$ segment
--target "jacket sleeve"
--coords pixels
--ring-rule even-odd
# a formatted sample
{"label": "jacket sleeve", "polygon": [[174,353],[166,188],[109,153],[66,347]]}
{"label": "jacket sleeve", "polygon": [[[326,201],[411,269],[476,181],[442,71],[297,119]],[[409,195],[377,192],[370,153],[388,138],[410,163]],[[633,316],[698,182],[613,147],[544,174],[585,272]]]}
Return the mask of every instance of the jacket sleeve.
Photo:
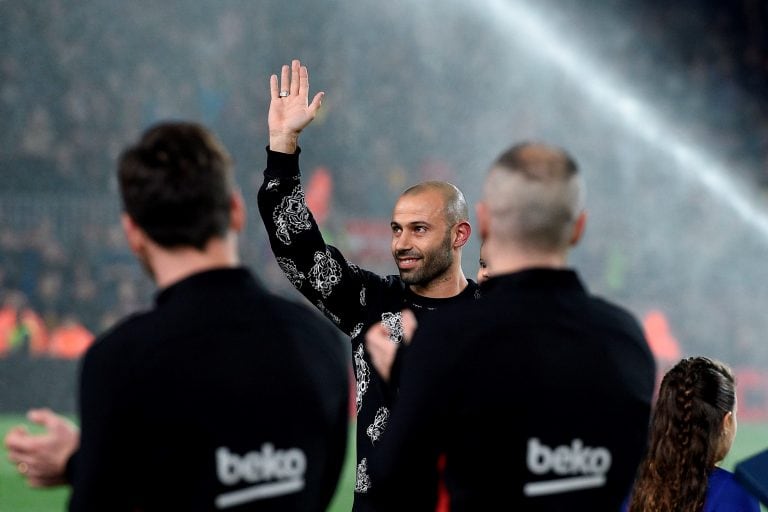
{"label": "jacket sleeve", "polygon": [[300,181],[299,161],[299,150],[294,154],[277,153],[267,149],[267,167],[264,172],[264,180],[258,192],[258,207],[269,238],[270,244],[278,264],[292,285],[299,291],[327,317],[346,333],[353,337],[361,330],[367,306],[366,296],[372,288],[386,287],[386,279],[349,263],[337,248],[327,245],[313,216],[306,205],[304,190]]}
{"label": "jacket sleeve", "polygon": [[126,411],[124,387],[120,382],[120,372],[114,357],[98,342],[93,345],[84,358],[81,370],[80,397],[81,439],[76,461],[69,469],[72,489],[69,505],[70,512],[96,511],[100,510],[127,511],[135,509],[136,499],[132,494],[134,488],[128,455],[131,451],[132,436],[130,430],[129,415]]}

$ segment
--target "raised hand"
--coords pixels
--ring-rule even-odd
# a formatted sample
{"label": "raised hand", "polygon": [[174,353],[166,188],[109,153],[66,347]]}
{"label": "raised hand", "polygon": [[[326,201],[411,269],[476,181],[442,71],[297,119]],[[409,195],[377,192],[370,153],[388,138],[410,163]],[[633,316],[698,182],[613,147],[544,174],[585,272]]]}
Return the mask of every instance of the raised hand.
{"label": "raised hand", "polygon": [[283,64],[279,81],[277,75],[271,75],[270,80],[271,99],[268,118],[270,150],[285,153],[295,153],[299,134],[315,117],[320,107],[324,93],[319,91],[309,103],[309,81],[307,68],[301,65],[300,60],[293,60],[290,67]]}

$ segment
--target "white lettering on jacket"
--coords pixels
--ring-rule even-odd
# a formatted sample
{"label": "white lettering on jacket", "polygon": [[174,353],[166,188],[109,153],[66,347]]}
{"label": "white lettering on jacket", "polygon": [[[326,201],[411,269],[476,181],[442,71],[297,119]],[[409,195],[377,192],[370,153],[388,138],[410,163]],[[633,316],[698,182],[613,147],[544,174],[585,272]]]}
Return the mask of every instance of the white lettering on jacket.
{"label": "white lettering on jacket", "polygon": [[528,442],[526,461],[529,471],[535,475],[553,474],[560,478],[552,480],[529,482],[524,485],[524,494],[528,496],[540,496],[581,490],[604,486],[606,481],[606,475],[611,467],[612,459],[611,452],[605,447],[588,447],[584,445],[581,439],[573,439],[570,445],[563,445],[552,448],[543,444],[536,438],[530,438]]}
{"label": "white lettering on jacket", "polygon": [[264,443],[259,451],[249,452],[241,456],[232,452],[226,447],[221,447],[216,450],[216,468],[219,481],[226,486],[232,486],[244,482],[255,485],[247,488],[221,494],[216,499],[216,507],[221,509],[257,500],[281,496],[301,491],[305,486],[304,477],[307,465],[306,456],[302,450],[295,448],[277,451],[271,443]]}

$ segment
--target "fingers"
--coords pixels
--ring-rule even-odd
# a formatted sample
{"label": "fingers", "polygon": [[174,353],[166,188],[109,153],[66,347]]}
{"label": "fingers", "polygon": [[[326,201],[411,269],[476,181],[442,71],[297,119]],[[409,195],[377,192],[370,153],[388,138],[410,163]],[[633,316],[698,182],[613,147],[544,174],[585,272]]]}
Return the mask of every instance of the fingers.
{"label": "fingers", "polygon": [[10,443],[14,443],[20,438],[24,436],[28,435],[28,431],[25,426],[21,425],[13,427],[7,432],[5,439],[6,447]]}
{"label": "fingers", "polygon": [[30,449],[29,445],[32,438],[26,428],[22,426],[12,427],[7,434],[5,438],[5,445],[9,453],[14,455],[28,452]]}
{"label": "fingers", "polygon": [[34,458],[22,458],[11,462],[16,463],[16,471],[23,477],[27,479],[27,483],[32,487],[48,487],[60,485],[66,482],[66,478],[63,471],[59,472],[53,472]]}
{"label": "fingers", "polygon": [[[303,95],[308,97],[309,91],[309,83],[308,70],[306,66],[300,66],[298,76],[299,88],[297,94]],[[299,62],[298,60],[294,62]]]}
{"label": "fingers", "polygon": [[[282,65],[280,78],[278,83],[276,75],[270,76],[270,88],[271,98],[275,99],[280,97],[280,92],[288,92],[290,96],[309,97],[309,80],[307,67],[301,65],[300,60],[294,58],[290,66],[286,65]],[[320,106],[322,98],[319,92],[312,101],[310,108],[316,111]]]}
{"label": "fingers", "polygon": [[28,411],[27,416],[28,420],[36,424],[41,425],[49,429],[54,428],[62,422],[62,417],[53,412],[51,409],[45,408],[39,409],[32,409]]}
{"label": "fingers", "polygon": [[418,323],[416,318],[412,311],[408,309],[402,310],[402,320],[404,336],[404,342],[407,346],[412,341],[413,335],[417,327]]}
{"label": "fingers", "polygon": [[391,373],[391,368],[395,358],[397,347],[390,339],[390,332],[388,328],[382,324],[378,323],[373,325],[367,332],[365,337],[366,341],[366,347],[374,367],[384,381],[389,381]]}
{"label": "fingers", "polygon": [[51,479],[52,475],[45,470],[38,467],[34,459],[30,459],[29,461],[25,462],[20,462],[17,466],[17,471],[25,476],[31,480],[35,479],[43,481],[44,480]]}
{"label": "fingers", "polygon": [[279,98],[278,77],[274,74],[270,76],[270,95],[272,100],[275,100]]}
{"label": "fingers", "polygon": [[29,468],[33,466],[36,459],[34,455],[23,453],[16,451],[9,451],[8,456],[8,460],[12,463],[17,465],[17,469],[20,473],[24,474],[28,473]]}
{"label": "fingers", "polygon": [[280,87],[279,88],[280,91],[290,91],[289,86],[290,88],[290,67],[287,65],[283,65],[281,69]]}
{"label": "fingers", "polygon": [[322,104],[322,100],[324,97],[325,92],[319,92],[314,97],[311,104],[309,106],[309,110],[314,117]]}
{"label": "fingers", "polygon": [[294,59],[291,65],[291,77],[290,86],[289,90],[291,95],[299,95],[300,87],[300,77],[301,69],[300,60]]}

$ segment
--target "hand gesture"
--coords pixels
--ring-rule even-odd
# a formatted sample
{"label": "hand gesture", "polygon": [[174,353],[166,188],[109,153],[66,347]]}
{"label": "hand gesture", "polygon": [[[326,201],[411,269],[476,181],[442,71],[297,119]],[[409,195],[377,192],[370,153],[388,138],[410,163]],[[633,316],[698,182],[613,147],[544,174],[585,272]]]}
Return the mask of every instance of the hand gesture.
{"label": "hand gesture", "polygon": [[315,117],[320,107],[324,93],[320,92],[315,95],[311,103],[309,103],[309,81],[307,68],[301,65],[299,60],[293,60],[291,66],[283,65],[279,82],[277,75],[271,75],[270,82],[271,100],[269,110],[268,119],[270,143],[270,149],[274,151],[289,153],[295,152],[299,134]]}
{"label": "hand gesture", "polygon": [[48,409],[34,409],[29,411],[27,417],[31,422],[45,427],[46,431],[41,434],[32,434],[23,426],[14,427],[6,434],[5,443],[10,461],[16,464],[17,469],[27,480],[31,487],[49,487],[66,483],[66,466],[69,459],[79,446],[80,437],[78,428],[68,420]]}
{"label": "hand gesture", "polygon": [[[389,382],[391,375],[391,371],[396,355],[398,345],[391,340],[389,328],[380,322],[371,326],[366,333],[366,348],[371,359],[373,366],[385,382]],[[403,337],[403,341],[406,345],[410,344],[414,332],[417,326],[417,322],[413,313],[409,310],[402,310]]]}

